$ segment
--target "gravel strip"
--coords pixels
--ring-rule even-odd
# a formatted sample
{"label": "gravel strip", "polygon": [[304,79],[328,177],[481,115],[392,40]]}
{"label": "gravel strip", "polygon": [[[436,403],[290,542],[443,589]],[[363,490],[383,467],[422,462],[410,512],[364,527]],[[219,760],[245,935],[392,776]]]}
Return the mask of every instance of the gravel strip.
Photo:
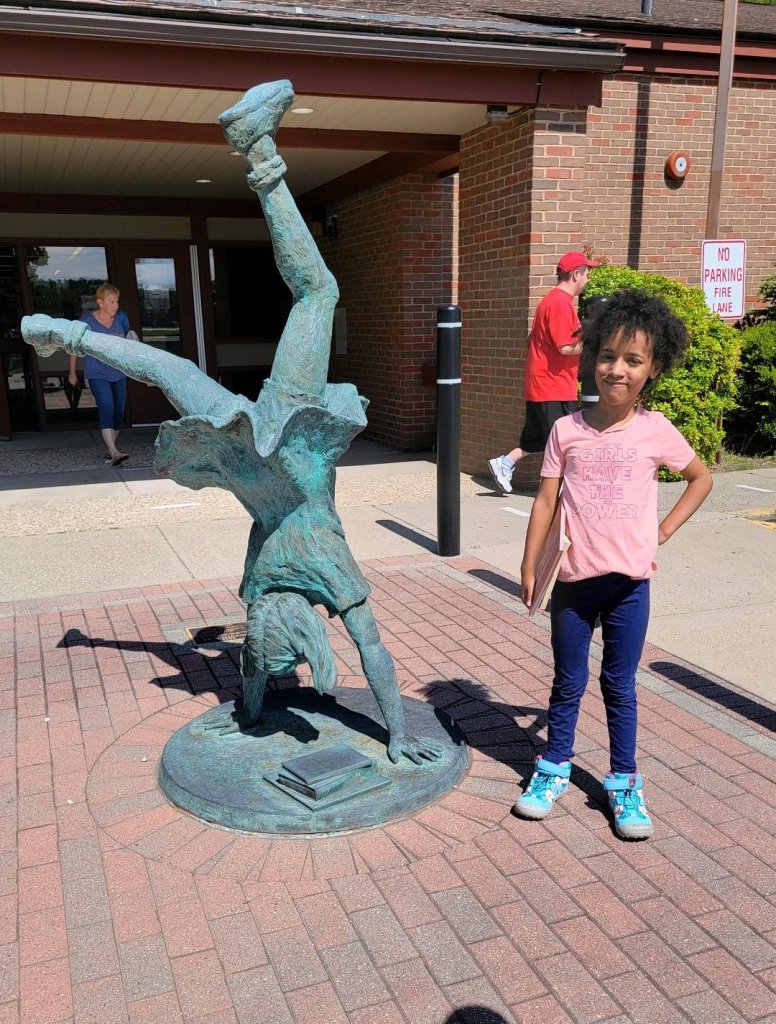
{"label": "gravel strip", "polygon": [[[7,476],[24,476],[39,473],[74,472],[106,467],[104,449],[92,445],[82,448],[38,449],[0,453],[0,474]],[[120,443],[119,447],[122,452],[130,455],[130,459],[124,466],[136,468],[152,466],[154,453],[153,445],[144,444]]]}

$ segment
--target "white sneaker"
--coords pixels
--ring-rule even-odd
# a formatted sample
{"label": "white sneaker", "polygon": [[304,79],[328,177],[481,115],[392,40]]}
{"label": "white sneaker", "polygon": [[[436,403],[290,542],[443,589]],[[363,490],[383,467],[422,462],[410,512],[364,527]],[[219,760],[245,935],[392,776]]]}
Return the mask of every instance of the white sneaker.
{"label": "white sneaker", "polygon": [[495,481],[504,493],[512,493],[511,479],[514,467],[508,467],[503,455],[488,461],[490,471]]}

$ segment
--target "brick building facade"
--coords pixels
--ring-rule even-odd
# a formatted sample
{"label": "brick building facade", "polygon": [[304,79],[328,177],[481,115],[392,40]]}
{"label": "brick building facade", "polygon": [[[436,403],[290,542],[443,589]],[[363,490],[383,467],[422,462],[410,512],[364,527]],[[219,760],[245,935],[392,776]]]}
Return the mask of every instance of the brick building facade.
{"label": "brick building facade", "polygon": [[[513,447],[522,425],[522,397],[527,335],[535,306],[554,282],[554,260],[565,251],[588,243],[612,261],[700,285],[700,250],[704,234],[717,83],[695,76],[625,74],[605,79],[601,107],[542,107],[517,111],[506,123],[482,126],[461,138],[459,173],[458,293],[463,312],[462,461],[464,471],[481,472],[489,456]],[[411,294],[428,298],[404,324],[403,333],[375,332],[367,317],[350,319],[350,307],[363,291],[358,251],[346,257],[332,245],[325,253],[339,280],[354,338],[347,359],[332,359],[337,379],[352,379],[378,399],[370,413],[370,430],[375,438],[408,450],[425,445],[433,429],[433,408],[426,399],[421,422],[415,416],[417,398],[413,394],[410,417],[401,414],[401,395],[386,404],[388,421],[380,414],[391,379],[418,380],[420,360],[433,361],[435,307],[451,297],[447,272],[439,276],[429,265],[416,286],[404,277]],[[722,237],[747,238],[747,302],[754,306],[762,278],[776,269],[776,83],[737,81],[732,91],[720,227]],[[365,226],[394,220],[387,198],[396,190],[382,190],[352,198],[342,210],[357,209]],[[664,172],[665,157],[676,148],[690,151],[691,169],[684,182],[669,181]],[[429,252],[429,239],[405,237],[406,253]],[[398,280],[383,252],[379,274],[387,285]],[[397,345],[395,356],[405,362],[398,372],[382,345]],[[452,192],[427,192],[428,202],[451,202]],[[383,293],[399,324],[399,298]],[[526,478],[535,470],[535,458],[520,467]],[[445,215],[428,208],[425,215],[432,224]],[[413,347],[419,333],[425,335],[425,344]],[[431,253],[431,258],[444,261],[443,253]],[[392,230],[407,222],[398,217]]]}
{"label": "brick building facade", "polygon": [[341,308],[346,316],[346,342],[331,346],[330,380],[353,382],[369,400],[369,435],[374,439],[405,450],[431,447],[435,434],[435,387],[423,381],[423,367],[435,363],[436,309],[441,302],[449,302],[453,292],[453,217],[457,205],[453,178],[413,175],[395,179],[386,185],[361,192],[334,207],[337,239],[320,241],[325,260],[339,283]]}
{"label": "brick building facade", "polygon": [[[40,428],[51,426],[46,395],[57,368],[41,368],[4,326],[37,309],[28,266],[30,250],[99,246],[110,274],[122,273],[121,294],[135,293],[138,262],[174,262],[178,296],[196,296],[179,325],[183,352],[236,390],[259,387],[272,361],[281,306],[274,298],[266,228],[215,123],[217,114],[259,79],[290,77],[312,121],[288,113],[277,140],[289,167],[289,183],[340,286],[341,303],[329,378],[354,382],[370,402],[368,436],[403,450],[428,448],[435,436],[436,306],[459,301],[463,311],[462,466],[480,474],[490,456],[513,447],[522,425],[524,360],[532,312],[553,283],[556,257],[588,243],[613,261],[698,283],[701,242],[704,236],[720,49],[721,0],[693,0],[691,12],[667,0],[655,0],[651,17],[621,0],[568,0],[560,11],[545,0],[503,0],[498,15],[475,0],[447,0],[431,20],[421,0],[320,0],[314,9],[238,0],[215,13],[209,0],[159,0],[144,9],[120,0],[68,0],[47,9],[0,1],[0,41],[6,58],[0,84],[0,146],[8,191],[0,193],[0,265],[19,268],[18,310],[0,311],[0,357],[17,367],[13,387],[0,388],[0,436],[17,428],[7,410],[22,384],[35,393]],[[741,4],[718,234],[748,240],[748,301],[754,303],[761,280],[776,266],[776,8]],[[690,152],[691,170],[682,183],[665,177],[665,159],[675,149]],[[524,460],[520,472],[534,475],[535,461]],[[33,362],[26,376],[17,369],[22,357]],[[244,274],[255,266],[256,294]],[[66,87],[86,77],[88,89]]]}

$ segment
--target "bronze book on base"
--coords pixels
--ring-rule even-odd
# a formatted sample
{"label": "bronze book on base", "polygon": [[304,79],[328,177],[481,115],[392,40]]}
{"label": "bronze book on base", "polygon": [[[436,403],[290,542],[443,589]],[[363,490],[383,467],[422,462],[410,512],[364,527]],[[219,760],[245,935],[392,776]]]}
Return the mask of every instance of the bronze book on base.
{"label": "bronze book on base", "polygon": [[529,616],[533,616],[539,611],[545,610],[558,575],[564,555],[571,543],[566,531],[566,517],[562,502],[559,496],[551,524],[546,538],[540,550],[537,561],[533,599],[528,612]]}

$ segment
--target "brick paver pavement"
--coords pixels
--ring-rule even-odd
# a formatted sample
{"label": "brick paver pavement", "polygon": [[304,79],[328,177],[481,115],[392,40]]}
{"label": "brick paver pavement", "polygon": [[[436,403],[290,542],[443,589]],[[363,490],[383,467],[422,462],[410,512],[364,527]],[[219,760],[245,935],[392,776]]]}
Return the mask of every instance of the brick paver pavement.
{"label": "brick paver pavement", "polygon": [[[603,707],[594,685],[583,703],[572,789],[544,824],[513,818],[509,809],[542,741],[551,671],[547,624],[528,620],[515,602],[515,584],[473,559],[440,560],[425,556],[366,565],[382,632],[396,659],[403,692],[442,707],[466,733],[472,762],[464,781],[437,803],[387,827],[311,841],[240,835],[208,826],[171,808],[156,786],[157,761],[165,740],[180,724],[234,693],[239,681],[234,650],[184,653],[169,640],[182,627],[242,618],[233,579],[0,606],[0,787],[0,1024],[314,1024],[491,1024],[776,1022],[775,712],[654,648],[647,648],[641,680],[640,761],[657,830],[651,842],[628,845],[615,838],[602,801],[599,778],[608,766]],[[343,685],[361,685],[355,650],[341,630],[332,633]]]}

